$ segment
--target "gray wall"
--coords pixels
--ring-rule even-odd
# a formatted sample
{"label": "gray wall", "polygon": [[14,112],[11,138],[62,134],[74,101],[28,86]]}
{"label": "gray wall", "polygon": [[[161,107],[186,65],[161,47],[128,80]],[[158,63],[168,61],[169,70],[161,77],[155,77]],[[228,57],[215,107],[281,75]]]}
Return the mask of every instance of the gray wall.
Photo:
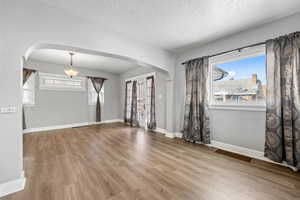
{"label": "gray wall", "polygon": [[[87,89],[84,91],[68,91],[46,90],[39,90],[39,80],[37,74],[36,78],[35,99],[35,105],[25,107],[26,120],[27,124],[27,128],[34,128],[70,124],[74,123],[91,122],[95,121],[95,106],[88,106],[88,93]],[[80,72],[78,76],[97,76],[107,78],[104,84],[105,95],[104,96],[104,104],[102,107],[102,121],[115,119],[119,119],[120,113],[120,76],[118,75],[107,73],[96,70],[84,68],[79,68]],[[57,74],[64,74],[63,69],[64,66],[34,61],[26,62],[26,67],[38,70],[39,72],[43,72]]]}
{"label": "gray wall", "polygon": [[156,96],[155,100],[156,108],[156,113],[157,127],[160,128],[165,129],[166,127],[166,85],[168,76],[167,72],[161,70],[156,68],[144,67],[134,69],[130,70],[125,73],[121,74],[120,79],[121,77],[121,88],[120,86],[121,92],[121,116],[123,119],[124,115],[123,113],[124,109],[125,89],[125,81],[126,79],[145,74],[153,72],[156,72]]}
{"label": "gray wall", "polygon": [[[22,66],[20,62],[22,56],[24,56],[29,48],[41,43],[60,44],[68,46],[83,48],[125,57],[138,62],[160,67],[167,70],[173,69],[174,65],[174,55],[159,48],[154,47],[112,31],[107,28],[68,13],[61,9],[44,4],[42,1],[30,0],[25,1],[11,0],[0,0],[0,23],[1,27],[0,32],[0,92],[1,96],[0,101],[0,107],[13,106],[17,109],[15,113],[7,114],[0,114],[0,124],[1,128],[0,141],[0,158],[5,158],[0,160],[0,183],[2,183],[22,177],[23,167],[23,147],[22,124]],[[76,34],[73,33],[76,29]]]}
{"label": "gray wall", "polygon": [[[278,21],[255,28],[218,40],[209,43],[182,53],[178,55],[176,63],[175,76],[175,107],[176,111],[175,122],[175,131],[181,131],[183,120],[185,83],[184,72],[184,68],[181,64],[182,62],[192,58],[208,55],[232,49],[259,42],[282,35],[300,30],[300,14],[296,14]],[[252,149],[254,150],[263,151],[264,147],[265,127],[265,112],[257,111],[215,110],[210,110],[211,121],[212,139],[217,141],[235,145]]]}

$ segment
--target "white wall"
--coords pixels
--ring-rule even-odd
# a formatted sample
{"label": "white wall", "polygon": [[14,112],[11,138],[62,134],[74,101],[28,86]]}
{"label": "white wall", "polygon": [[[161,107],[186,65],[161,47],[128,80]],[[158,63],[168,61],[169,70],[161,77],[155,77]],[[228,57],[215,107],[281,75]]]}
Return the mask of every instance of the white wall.
{"label": "white wall", "polygon": [[[167,113],[166,104],[166,91],[167,81],[168,77],[169,77],[167,72],[160,70],[156,68],[142,67],[130,70],[125,73],[121,74],[120,78],[121,78],[121,112],[124,111],[124,107],[125,101],[124,103],[125,95],[125,81],[126,79],[145,74],[153,72],[156,72],[155,85],[155,94],[156,92],[155,100],[157,128],[166,129],[166,115],[167,117],[166,111]],[[121,114],[123,120],[124,116],[123,112]]]}
{"label": "white wall", "polygon": [[[39,77],[37,72],[36,78],[35,91],[35,106],[26,106],[25,108],[26,122],[27,128],[35,128],[62,125],[66,125],[76,123],[91,122],[95,122],[96,111],[95,113],[96,105],[88,105],[88,90],[82,91],[70,91],[48,90],[39,90]],[[78,68],[80,73],[77,76],[91,76],[107,78],[107,79],[104,83],[105,96],[104,94],[104,103],[101,109],[102,117],[102,121],[108,120],[119,119],[120,111],[120,75],[108,73],[98,70],[83,68]],[[39,72],[58,74],[64,75],[64,66],[34,61],[26,62],[25,67],[35,69]]]}
{"label": "white wall", "polygon": [[174,65],[173,55],[165,51],[123,36],[108,29],[109,28],[72,15],[57,8],[47,6],[40,1],[34,0],[19,1],[17,0],[1,0],[0,3],[0,54],[0,107],[10,106],[8,105],[16,106],[18,112],[10,114],[0,114],[0,124],[1,128],[0,139],[0,159],[0,179],[0,184],[8,181],[17,179],[21,177],[23,169],[23,156],[22,123],[22,107],[21,94],[22,90],[21,77],[21,67],[20,60],[30,46],[41,43],[59,44],[83,48],[125,56],[147,64],[152,66],[156,66],[168,70],[172,70]]}
{"label": "white wall", "polygon": [[[182,128],[184,105],[185,77],[184,79],[184,68],[180,63],[193,58],[209,55],[220,52],[241,47],[247,45],[265,41],[272,38],[300,30],[300,14],[297,14],[272,23],[271,23],[227,37],[179,54],[176,61],[175,78],[175,107],[176,111],[175,124],[175,130],[179,132]],[[212,139],[217,141],[235,145],[261,151],[263,151],[264,147],[265,121],[265,112],[222,110],[210,110],[211,121]]]}
{"label": "white wall", "polygon": [[[1,128],[0,139],[0,158],[5,158],[0,160],[0,184],[12,180],[18,179],[22,175],[23,165],[22,116],[22,108],[21,95],[22,91],[21,68],[20,60],[30,46],[41,43],[59,44],[83,48],[125,56],[147,64],[153,66],[157,66],[170,72],[170,80],[167,84],[167,118],[166,125],[168,129],[172,131],[174,127],[179,130],[178,124],[182,115],[183,101],[182,102],[184,81],[181,62],[191,58],[214,53],[258,42],[283,34],[299,30],[299,15],[284,19],[274,23],[267,25],[232,36],[186,52],[179,55],[176,66],[176,85],[173,79],[174,73],[174,56],[167,52],[124,36],[109,30],[109,28],[72,15],[57,8],[46,6],[41,1],[33,0],[20,1],[16,0],[0,0],[0,92],[1,96],[0,101],[0,107],[12,105],[17,107],[17,112],[12,114],[0,114],[0,124]],[[173,95],[173,89],[175,85],[177,91]],[[173,115],[175,120],[170,120]],[[173,106],[173,100],[177,102]],[[251,127],[256,126],[253,123]]]}

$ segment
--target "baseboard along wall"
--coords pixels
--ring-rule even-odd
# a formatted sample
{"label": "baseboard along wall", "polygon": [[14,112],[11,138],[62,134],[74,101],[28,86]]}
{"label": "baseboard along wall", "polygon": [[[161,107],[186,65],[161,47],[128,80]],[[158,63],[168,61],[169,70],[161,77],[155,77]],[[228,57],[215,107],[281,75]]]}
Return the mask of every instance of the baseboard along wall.
{"label": "baseboard along wall", "polygon": [[13,180],[0,184],[0,198],[7,195],[23,190],[25,188],[26,178],[24,176],[24,172],[22,171],[20,178]]}
{"label": "baseboard along wall", "polygon": [[[264,156],[264,152],[259,151],[243,147],[226,143],[221,142],[219,141],[213,140],[212,139],[211,144],[206,145],[212,147],[230,152],[246,156],[251,158],[255,158],[256,159],[261,160],[275,164],[291,168],[294,171],[298,171],[298,169],[294,167],[290,166],[285,163],[277,163],[265,157]],[[173,135],[174,136],[169,138],[182,138],[182,133],[178,132],[174,132]]]}
{"label": "baseboard along wall", "polygon": [[113,119],[111,120],[107,120],[99,122],[88,122],[76,123],[61,125],[50,126],[44,127],[31,128],[23,130],[24,135],[25,134],[28,133],[37,132],[53,130],[69,128],[85,126],[91,125],[102,124],[108,123],[123,122],[123,120],[121,119]]}

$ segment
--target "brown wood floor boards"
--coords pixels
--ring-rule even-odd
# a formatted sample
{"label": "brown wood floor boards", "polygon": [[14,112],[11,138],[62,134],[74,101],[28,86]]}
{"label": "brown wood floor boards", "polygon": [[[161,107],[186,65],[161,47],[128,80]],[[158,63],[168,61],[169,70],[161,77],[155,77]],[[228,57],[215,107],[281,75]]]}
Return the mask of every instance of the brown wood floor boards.
{"label": "brown wood floor boards", "polygon": [[24,161],[25,173],[27,180],[26,187],[23,191],[1,198],[1,200],[114,200],[210,200],[287,200],[300,199],[300,175],[286,168],[267,163],[253,159],[248,160],[240,156],[207,147],[203,145],[196,145],[177,139],[170,139],[156,133],[144,131],[144,129],[132,128],[120,123],[114,123],[51,131],[24,135]]}

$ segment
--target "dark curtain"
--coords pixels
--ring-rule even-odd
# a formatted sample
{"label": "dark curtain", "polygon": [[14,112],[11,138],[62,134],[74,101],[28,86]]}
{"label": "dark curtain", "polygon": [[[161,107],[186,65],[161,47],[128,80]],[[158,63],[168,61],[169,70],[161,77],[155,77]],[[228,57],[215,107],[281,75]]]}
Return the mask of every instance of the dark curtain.
{"label": "dark curtain", "polygon": [[133,81],[132,89],[132,93],[131,110],[130,125],[133,126],[139,126],[138,120],[137,117],[137,81]]}
{"label": "dark curtain", "polygon": [[300,65],[299,61],[300,41],[300,32],[291,34],[274,39],[273,39],[266,42],[267,75],[266,120],[266,131],[265,156],[274,161],[279,163],[286,161],[288,165],[293,166],[300,169]]}
{"label": "dark curtain", "polygon": [[147,121],[147,128],[152,130],[156,129],[156,124],[155,107],[155,85],[154,76],[149,76],[151,77],[147,77],[147,83],[149,83],[151,84],[150,89],[150,107],[149,112],[150,110],[149,117],[151,119],[147,119],[148,123]]}
{"label": "dark curtain", "polygon": [[91,81],[96,92],[97,92],[97,96],[96,113],[96,122],[100,122],[101,120],[101,104],[99,95],[101,90],[103,86],[104,81],[106,80],[105,78],[93,77],[88,77]]}
{"label": "dark curtain", "polygon": [[[27,81],[32,74],[36,72],[36,70],[29,69],[25,68],[23,68],[23,87]],[[22,112],[23,128],[23,130],[26,129],[26,125],[25,114],[24,106],[23,105]]]}
{"label": "dark curtain", "polygon": [[202,142],[206,144],[210,143],[210,130],[209,125],[208,102],[208,84],[209,70],[208,57],[204,57],[199,59],[193,60],[188,62],[185,69],[186,81],[186,86],[185,109],[184,118],[183,133],[183,137],[185,140],[189,140]]}

